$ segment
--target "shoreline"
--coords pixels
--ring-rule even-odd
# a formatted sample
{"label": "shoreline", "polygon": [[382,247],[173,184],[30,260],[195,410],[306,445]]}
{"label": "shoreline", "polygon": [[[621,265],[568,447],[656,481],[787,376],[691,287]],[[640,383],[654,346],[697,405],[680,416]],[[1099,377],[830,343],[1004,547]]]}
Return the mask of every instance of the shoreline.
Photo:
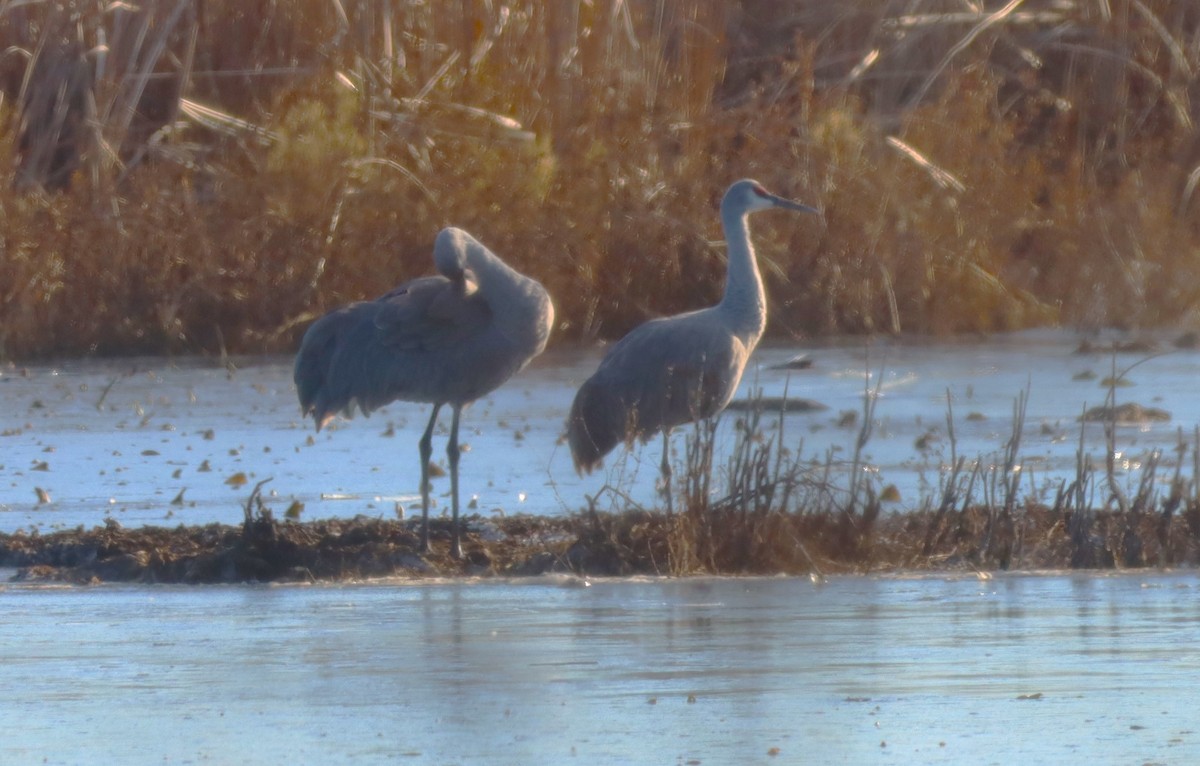
{"label": "shoreline", "polygon": [[996,509],[973,507],[954,513],[916,512],[887,514],[871,520],[843,512],[770,514],[746,528],[731,518],[701,518],[695,513],[679,514],[669,520],[662,513],[641,511],[550,518],[524,515],[497,518],[467,517],[462,561],[448,556],[449,520],[430,519],[433,552],[419,554],[418,522],[370,518],[280,521],[261,513],[242,524],[125,528],[116,523],[44,534],[20,532],[0,534],[0,568],[16,570],[9,582],[91,584],[333,583],[388,578],[412,579],[513,578],[559,575],[618,577],[655,576],[822,576],[840,574],[963,574],[987,578],[992,572],[1086,571],[1096,572],[1186,570],[1200,564],[1200,535],[1190,514],[1092,512],[1091,535],[1072,535],[1071,513],[1043,506],[1023,507],[1005,521]]}

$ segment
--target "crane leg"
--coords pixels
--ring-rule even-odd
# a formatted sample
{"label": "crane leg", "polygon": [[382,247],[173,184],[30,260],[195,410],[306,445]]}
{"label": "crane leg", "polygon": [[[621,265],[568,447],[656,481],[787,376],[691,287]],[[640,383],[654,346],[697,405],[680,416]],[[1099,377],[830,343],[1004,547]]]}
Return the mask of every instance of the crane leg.
{"label": "crane leg", "polygon": [[458,467],[460,455],[458,440],[460,417],[462,408],[462,404],[454,404],[452,408],[452,421],[449,440],[447,446],[447,455],[450,472],[452,512],[452,542],[450,551],[452,558],[461,559],[463,555],[461,543],[459,517],[459,496]]}
{"label": "crane leg", "polygon": [[672,484],[673,472],[670,462],[669,447],[670,429],[664,429],[663,434],[663,447],[661,467],[660,466],[662,483],[661,490],[665,498],[666,515],[669,520],[672,516]]}
{"label": "crane leg", "polygon": [[428,520],[430,501],[430,491],[429,466],[432,450],[432,435],[441,405],[435,403],[429,422],[419,443],[419,449],[421,465],[421,482],[420,487],[422,507],[421,551],[427,553],[431,550],[429,534],[429,524]]}

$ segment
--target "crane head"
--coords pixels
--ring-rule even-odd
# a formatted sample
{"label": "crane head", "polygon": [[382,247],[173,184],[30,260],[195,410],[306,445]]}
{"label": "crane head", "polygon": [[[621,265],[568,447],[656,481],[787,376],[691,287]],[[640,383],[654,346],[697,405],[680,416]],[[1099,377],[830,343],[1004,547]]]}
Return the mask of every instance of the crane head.
{"label": "crane head", "polygon": [[470,247],[484,247],[468,233],[464,230],[452,227],[447,227],[439,232],[435,240],[434,251],[434,263],[439,273],[456,282],[460,282],[464,280],[467,267],[467,252]]}
{"label": "crane head", "polygon": [[742,215],[759,210],[775,207],[797,211],[819,214],[819,209],[778,196],[767,191],[760,183],[751,179],[744,179],[731,184],[722,201],[722,210]]}

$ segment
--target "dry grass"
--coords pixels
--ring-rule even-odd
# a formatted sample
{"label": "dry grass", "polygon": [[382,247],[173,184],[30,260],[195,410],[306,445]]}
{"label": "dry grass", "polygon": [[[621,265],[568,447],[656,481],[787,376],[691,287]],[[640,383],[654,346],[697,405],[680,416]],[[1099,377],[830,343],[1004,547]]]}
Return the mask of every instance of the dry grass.
{"label": "dry grass", "polygon": [[1200,155],[1195,99],[1200,75],[1200,7],[1176,0],[987,3],[980,14],[949,0],[818,2],[688,0],[577,4],[515,0],[490,4],[298,2],[167,2],[142,6],[59,0],[0,10],[0,174],[12,181],[0,195],[0,356],[289,350],[312,315],[427,271],[432,234],[447,223],[462,225],[547,284],[558,305],[561,340],[617,336],[648,316],[689,308],[718,296],[723,266],[714,206],[729,181],[746,175],[826,210],[824,223],[756,220],[776,334],[987,331],[1058,322],[1082,325],[1150,325],[1193,320],[1200,276],[1197,183]]}
{"label": "dry grass", "polygon": [[[715,462],[716,421],[697,424],[689,436],[684,466],[676,472],[685,509],[673,519],[640,511],[632,515],[668,547],[667,565],[655,570],[675,574],[776,573],[962,569],[1005,570],[1195,566],[1200,560],[1200,428],[1189,437],[1181,429],[1172,456],[1153,448],[1130,476],[1121,479],[1112,459],[1124,449],[1117,439],[1116,386],[1136,364],[1113,373],[1106,403],[1104,456],[1097,460],[1085,452],[1083,438],[1089,419],[1081,417],[1075,476],[1054,486],[1032,486],[1023,463],[1022,445],[1028,389],[1015,397],[1010,437],[995,454],[966,456],[957,453],[953,409],[947,397],[947,448],[937,486],[926,488],[917,508],[883,514],[882,503],[889,491],[878,474],[864,471],[861,456],[870,440],[878,391],[864,390],[862,419],[849,456],[837,462],[832,452],[822,461],[805,461],[789,448],[783,416],[770,408],[754,407],[736,421],[734,444],[724,465]],[[626,541],[619,546],[633,551],[638,544]],[[624,529],[619,516],[609,529]]]}

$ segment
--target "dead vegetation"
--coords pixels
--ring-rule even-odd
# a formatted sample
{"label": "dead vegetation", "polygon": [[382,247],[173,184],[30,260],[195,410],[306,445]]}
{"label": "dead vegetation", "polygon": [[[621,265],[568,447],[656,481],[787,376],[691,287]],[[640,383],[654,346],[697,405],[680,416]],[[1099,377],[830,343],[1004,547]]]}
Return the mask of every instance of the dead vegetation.
{"label": "dead vegetation", "polygon": [[[434,523],[434,552],[420,555],[416,530],[400,521],[365,518],[296,522],[259,518],[252,525],[125,529],[113,526],[40,534],[0,534],[0,567],[17,569],[14,581],[89,584],[104,582],[172,583],[311,582],[396,578],[532,576],[556,573],[590,576],[673,575],[826,575],[852,573],[1195,567],[1200,561],[1200,503],[1161,498],[1158,506],[1079,512],[1070,508],[1033,504],[1019,506],[1000,534],[988,529],[996,524],[989,509],[975,504],[947,515],[928,510],[881,515],[870,527],[857,525],[848,515],[825,512],[779,512],[743,519],[724,517],[730,537],[696,542],[708,559],[691,556],[684,543],[697,529],[680,529],[685,517],[642,511],[563,518],[468,519],[464,560],[449,557],[449,526]],[[704,526],[706,534],[727,531],[711,522]]]}
{"label": "dead vegetation", "polygon": [[427,269],[433,233],[451,222],[473,231],[522,270],[540,277],[558,301],[559,341],[618,336],[650,315],[677,312],[715,299],[723,269],[714,208],[728,182],[747,175],[826,210],[823,224],[763,223],[758,230],[776,334],[987,331],[1046,324],[1143,326],[1191,320],[1196,302],[1200,147],[1195,94],[1200,70],[1200,8],[1179,0],[1031,1],[970,6],[944,0],[596,2],[378,3],[179,1],[140,5],[56,0],[5,5],[0,14],[0,175],[11,180],[0,193],[0,356],[289,350],[309,319],[333,305],[374,294]]}

